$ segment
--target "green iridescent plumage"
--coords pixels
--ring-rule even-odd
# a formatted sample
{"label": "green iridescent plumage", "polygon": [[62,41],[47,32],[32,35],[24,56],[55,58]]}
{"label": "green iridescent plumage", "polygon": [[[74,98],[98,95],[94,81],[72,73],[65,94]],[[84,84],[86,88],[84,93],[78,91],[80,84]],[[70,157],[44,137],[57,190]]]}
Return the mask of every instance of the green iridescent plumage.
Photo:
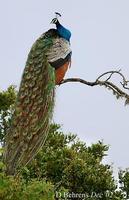
{"label": "green iridescent plumage", "polygon": [[6,139],[5,154],[5,161],[7,169],[7,173],[12,175],[17,174],[19,169],[20,169],[30,162],[44,142],[49,130],[50,121],[52,117],[54,102],[55,78],[54,68],[50,65],[48,61],[46,56],[47,52],[53,44],[53,39],[58,37],[55,30],[51,29],[40,37],[34,44],[32,47],[27,60],[23,75],[16,103],[15,111],[12,119],[12,123],[7,135]]}

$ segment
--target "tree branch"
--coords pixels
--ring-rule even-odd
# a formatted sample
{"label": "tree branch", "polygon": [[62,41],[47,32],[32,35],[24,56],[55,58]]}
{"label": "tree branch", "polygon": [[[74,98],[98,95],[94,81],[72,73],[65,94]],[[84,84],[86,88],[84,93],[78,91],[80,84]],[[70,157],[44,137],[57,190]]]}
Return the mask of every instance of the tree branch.
{"label": "tree branch", "polygon": [[[127,81],[125,77],[121,72],[121,70],[117,70],[119,71],[108,71],[104,73],[99,76],[98,77],[94,82],[87,81],[83,79],[79,78],[69,78],[64,80],[59,84],[61,85],[65,83],[72,82],[78,82],[84,84],[88,86],[103,86],[112,91],[113,93],[113,95],[115,95],[117,99],[120,98],[124,98],[125,100],[125,105],[128,104],[129,104],[129,94],[125,92],[125,90],[129,90],[129,89],[128,85],[129,81]],[[122,80],[121,82],[120,80],[120,83],[122,87],[122,89],[114,83],[113,83],[111,79],[114,74],[115,74],[119,75]],[[108,78],[107,76],[108,74]],[[105,77],[106,75],[106,79]]]}

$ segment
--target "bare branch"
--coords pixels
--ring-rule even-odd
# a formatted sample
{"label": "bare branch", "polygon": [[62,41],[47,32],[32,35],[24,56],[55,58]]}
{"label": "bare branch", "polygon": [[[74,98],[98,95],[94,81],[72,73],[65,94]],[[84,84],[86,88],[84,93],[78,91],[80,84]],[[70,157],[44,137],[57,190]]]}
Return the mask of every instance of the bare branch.
{"label": "bare branch", "polygon": [[[125,105],[128,104],[129,104],[129,94],[125,92],[125,90],[129,90],[129,87],[127,87],[129,81],[127,81],[125,77],[121,72],[121,70],[117,70],[119,71],[109,71],[104,73],[99,76],[98,77],[94,82],[87,81],[83,79],[79,78],[69,78],[64,80],[59,84],[61,85],[65,83],[71,82],[75,82],[82,83],[89,86],[105,86],[107,89],[111,90],[118,100],[118,98],[124,98],[125,100]],[[114,74],[118,74],[122,79],[122,82],[120,82],[121,86],[122,84],[123,90],[118,86],[111,81],[111,79]],[[105,75],[110,75],[105,80],[101,80],[104,79]]]}

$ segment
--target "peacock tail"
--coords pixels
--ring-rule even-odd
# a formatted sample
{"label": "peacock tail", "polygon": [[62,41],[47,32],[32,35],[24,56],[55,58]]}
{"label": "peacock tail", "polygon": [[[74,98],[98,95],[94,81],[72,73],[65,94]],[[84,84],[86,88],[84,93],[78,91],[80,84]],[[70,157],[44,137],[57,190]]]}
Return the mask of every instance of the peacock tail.
{"label": "peacock tail", "polygon": [[51,29],[44,34],[35,42],[30,51],[23,74],[16,102],[15,109],[12,119],[11,126],[8,131],[6,138],[5,154],[4,157],[6,165],[6,170],[8,175],[13,175],[17,174],[19,170],[30,162],[39,150],[45,141],[46,138],[49,131],[49,127],[51,122],[54,104],[55,84],[55,70],[50,63],[51,59],[53,59],[51,52],[53,48],[54,41],[60,38],[57,33],[56,29]]}

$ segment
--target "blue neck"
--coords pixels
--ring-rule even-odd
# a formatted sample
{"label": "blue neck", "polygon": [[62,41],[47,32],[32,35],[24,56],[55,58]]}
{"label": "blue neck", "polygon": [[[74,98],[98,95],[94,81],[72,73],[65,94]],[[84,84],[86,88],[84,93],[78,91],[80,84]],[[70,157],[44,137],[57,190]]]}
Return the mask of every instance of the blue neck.
{"label": "blue neck", "polygon": [[69,30],[64,27],[59,23],[56,24],[57,30],[59,35],[68,41],[70,41],[71,33]]}

